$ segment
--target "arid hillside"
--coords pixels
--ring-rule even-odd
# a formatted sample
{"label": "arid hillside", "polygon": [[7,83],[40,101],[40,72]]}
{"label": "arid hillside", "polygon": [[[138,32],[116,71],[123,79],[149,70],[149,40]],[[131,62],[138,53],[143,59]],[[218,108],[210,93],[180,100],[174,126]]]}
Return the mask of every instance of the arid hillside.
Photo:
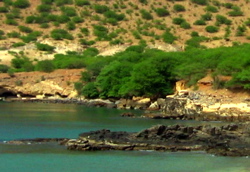
{"label": "arid hillside", "polygon": [[87,0],[2,0],[0,3],[0,49],[2,63],[9,63],[12,57],[11,52],[20,52],[29,58],[37,60],[52,59],[55,53],[65,53],[69,51],[80,52],[89,47],[96,47],[102,54],[109,54],[124,46],[146,43],[148,45],[159,47],[164,47],[170,44],[181,49],[184,49],[189,46],[203,47],[204,46],[209,48],[221,46],[229,46],[242,43],[249,42],[250,37],[249,28],[250,23],[249,0],[235,0],[231,1],[225,0],[121,0],[110,1],[98,0],[93,1]]}

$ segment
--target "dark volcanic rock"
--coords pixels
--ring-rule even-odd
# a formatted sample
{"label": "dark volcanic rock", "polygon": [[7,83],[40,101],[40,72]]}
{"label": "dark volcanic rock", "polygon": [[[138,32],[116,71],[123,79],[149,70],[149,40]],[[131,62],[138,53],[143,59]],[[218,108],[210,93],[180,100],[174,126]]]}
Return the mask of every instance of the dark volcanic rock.
{"label": "dark volcanic rock", "polygon": [[168,126],[162,125],[154,126],[150,128],[137,133],[119,132],[112,132],[109,130],[102,130],[84,133],[80,134],[79,139],[73,140],[69,140],[66,144],[70,150],[160,150],[179,151],[204,150],[210,153],[226,156],[250,156],[250,124],[232,124],[227,126],[216,127],[208,125],[202,126],[188,126],[178,125]]}

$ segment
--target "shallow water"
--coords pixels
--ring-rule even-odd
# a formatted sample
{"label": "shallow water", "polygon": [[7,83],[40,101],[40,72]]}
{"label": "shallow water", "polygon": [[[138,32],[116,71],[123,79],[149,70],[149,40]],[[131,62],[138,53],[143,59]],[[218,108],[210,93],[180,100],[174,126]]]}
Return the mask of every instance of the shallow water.
{"label": "shallow water", "polygon": [[[143,151],[130,151],[124,152],[120,151],[88,152],[68,151],[64,147],[53,144],[25,145],[12,145],[0,144],[0,172],[16,171],[20,172],[37,171],[63,171],[110,172],[114,171],[125,172],[141,172],[154,171],[175,172],[216,171],[239,172],[250,171],[250,158],[242,157],[218,157],[202,152],[179,152],[175,153],[167,152]],[[77,138],[78,134],[82,132],[100,129],[110,129],[114,131],[128,131],[135,132],[152,126],[158,124],[193,124],[210,123],[208,122],[187,121],[169,120],[152,120],[140,118],[123,118],[119,115],[125,111],[123,110],[100,108],[90,108],[78,105],[51,104],[33,103],[0,103],[0,141],[28,138],[52,137],[56,138],[60,137]],[[141,111],[132,111],[138,115],[142,113]],[[223,123],[215,122],[212,125],[220,125]]]}

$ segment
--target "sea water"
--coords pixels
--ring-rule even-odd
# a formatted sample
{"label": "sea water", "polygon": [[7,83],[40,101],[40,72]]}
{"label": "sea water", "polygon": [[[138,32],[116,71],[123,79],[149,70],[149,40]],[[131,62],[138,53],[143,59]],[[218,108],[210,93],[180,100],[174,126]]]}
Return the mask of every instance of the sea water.
{"label": "sea water", "polygon": [[[246,157],[226,157],[216,156],[202,152],[174,152],[138,151],[100,151],[92,152],[70,151],[63,146],[55,144],[17,145],[0,144],[0,172],[63,172],[79,171],[88,172],[177,172],[215,172],[246,172],[250,171],[250,158]],[[158,120],[139,118],[126,118],[119,116],[126,111],[114,109],[87,107],[79,105],[65,104],[22,103],[6,103],[4,102],[0,104],[0,142],[17,139],[36,138],[77,138],[81,132],[92,131],[102,129],[109,129],[113,131],[122,131],[137,132],[157,124],[171,125],[174,124],[189,124],[196,125],[210,123],[208,122],[168,120]],[[132,111],[139,117],[143,112],[139,111]],[[213,125],[222,125],[222,123],[217,122],[213,122]]]}

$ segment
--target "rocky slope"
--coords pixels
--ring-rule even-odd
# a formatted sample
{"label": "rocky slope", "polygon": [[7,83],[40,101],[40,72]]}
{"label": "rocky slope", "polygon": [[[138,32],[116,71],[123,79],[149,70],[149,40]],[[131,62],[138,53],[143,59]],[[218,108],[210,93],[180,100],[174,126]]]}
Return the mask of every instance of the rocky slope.
{"label": "rocky slope", "polygon": [[[67,51],[75,51],[82,52],[82,50],[89,46],[97,47],[102,54],[108,54],[117,50],[117,48],[112,48],[113,45],[139,44],[142,40],[153,46],[167,46],[163,34],[168,28],[177,39],[172,43],[180,47],[185,47],[186,41],[191,39],[191,32],[198,32],[200,36],[208,38],[201,44],[207,47],[232,46],[233,44],[249,42],[249,1],[241,0],[228,1],[228,0],[213,1],[177,0],[179,1],[161,0],[146,0],[108,1],[101,0],[95,1],[84,1],[82,5],[77,4],[76,1],[50,1],[28,0],[28,5],[22,7],[15,5],[14,1],[0,1],[0,19],[1,23],[0,48],[3,52],[0,52],[2,61],[8,64],[10,56],[9,51],[22,52],[31,59],[36,58],[41,60],[53,58],[53,53],[64,53]],[[56,29],[63,29],[71,35],[74,39],[54,39],[51,32]],[[55,51],[51,54],[45,51],[38,50],[34,44],[37,42],[50,45],[55,47]],[[206,26],[217,26],[218,32],[206,32]],[[182,25],[174,22],[174,18],[181,18],[185,21],[186,27]],[[103,34],[96,34],[97,30],[94,26],[102,26]],[[16,48],[15,43],[22,43],[26,45]],[[201,17],[208,13],[212,16],[207,18]],[[199,24],[194,23],[200,20],[204,20]],[[107,10],[112,12],[109,14],[104,14]],[[119,19],[119,15],[124,15],[123,19]],[[29,27],[29,29],[20,29],[20,27]],[[37,37],[33,32],[40,32]],[[217,15],[223,16],[217,20]],[[81,31],[83,27],[86,31]],[[91,45],[91,41],[95,44]]]}

